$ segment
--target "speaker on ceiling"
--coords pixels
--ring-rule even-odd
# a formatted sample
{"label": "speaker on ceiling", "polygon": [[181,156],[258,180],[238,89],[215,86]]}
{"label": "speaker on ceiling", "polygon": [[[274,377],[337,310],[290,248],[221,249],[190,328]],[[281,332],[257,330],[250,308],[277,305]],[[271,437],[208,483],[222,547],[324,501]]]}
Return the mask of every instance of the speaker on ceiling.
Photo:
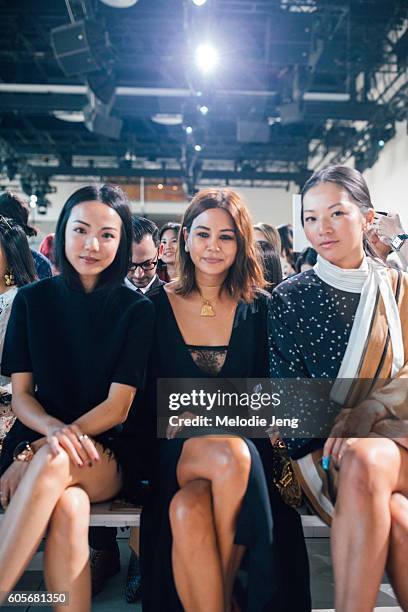
{"label": "speaker on ceiling", "polygon": [[100,23],[89,19],[77,21],[67,25],[60,26],[51,30],[51,42],[55,56],[64,73],[68,76],[87,73],[99,70],[105,66],[108,61],[112,58],[112,53],[106,33]]}

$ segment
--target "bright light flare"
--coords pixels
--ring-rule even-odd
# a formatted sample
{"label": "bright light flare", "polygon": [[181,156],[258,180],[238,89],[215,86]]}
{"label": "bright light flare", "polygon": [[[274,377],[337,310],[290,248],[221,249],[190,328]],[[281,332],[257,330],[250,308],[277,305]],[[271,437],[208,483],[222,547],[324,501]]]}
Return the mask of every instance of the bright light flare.
{"label": "bright light flare", "polygon": [[210,44],[204,43],[198,46],[195,53],[196,63],[202,72],[207,73],[211,72],[215,68],[218,63],[219,58],[217,50]]}
{"label": "bright light flare", "polygon": [[207,1],[208,0],[192,0],[194,5],[199,7],[204,5]]}

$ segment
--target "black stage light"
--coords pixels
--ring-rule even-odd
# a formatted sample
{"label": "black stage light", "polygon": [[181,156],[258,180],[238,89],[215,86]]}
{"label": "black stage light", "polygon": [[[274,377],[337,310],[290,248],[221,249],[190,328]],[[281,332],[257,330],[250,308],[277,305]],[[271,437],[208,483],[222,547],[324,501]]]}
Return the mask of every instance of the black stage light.
{"label": "black stage light", "polygon": [[115,94],[116,82],[113,73],[107,70],[102,70],[89,73],[86,77],[86,82],[89,88],[102,103],[106,104],[110,104]]}
{"label": "black stage light", "polygon": [[112,52],[107,34],[97,21],[87,19],[78,21],[67,25],[60,26],[51,30],[51,42],[55,56],[61,68],[67,76],[79,74],[84,74],[102,69],[112,58]]}
{"label": "black stage light", "polygon": [[303,119],[304,115],[301,103],[299,102],[289,102],[279,106],[279,111],[282,125],[287,125],[295,123],[300,123]]}
{"label": "black stage light", "polygon": [[83,110],[85,119],[85,125],[90,132],[113,139],[119,139],[123,123],[121,119],[109,115],[110,107],[97,102],[96,104],[89,103]]}
{"label": "black stage light", "polygon": [[259,120],[237,120],[237,141],[240,143],[261,143],[265,144],[269,142],[270,130],[268,123],[265,121],[263,122]]}

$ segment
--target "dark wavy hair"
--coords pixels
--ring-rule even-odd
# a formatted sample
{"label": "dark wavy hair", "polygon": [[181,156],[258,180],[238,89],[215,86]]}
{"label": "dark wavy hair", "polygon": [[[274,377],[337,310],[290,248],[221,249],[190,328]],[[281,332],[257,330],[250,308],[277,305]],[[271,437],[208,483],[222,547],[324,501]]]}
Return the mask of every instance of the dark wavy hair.
{"label": "dark wavy hair", "polygon": [[132,222],[127,197],[120,187],[110,184],[106,184],[101,186],[93,185],[83,187],[73,193],[66,202],[58,219],[55,235],[54,250],[56,266],[70,287],[78,289],[83,289],[77,272],[67,259],[65,249],[65,233],[67,222],[73,208],[77,205],[85,202],[98,201],[105,204],[117,212],[122,222],[119,246],[114,260],[111,265],[102,272],[99,276],[96,288],[116,285],[122,283],[128,271],[131,258],[132,230]]}
{"label": "dark wavy hair", "polygon": [[316,263],[317,259],[317,252],[311,247],[306,247],[300,254],[296,260],[295,269],[296,273],[300,273],[302,265],[306,264],[313,267]]}
{"label": "dark wavy hair", "polygon": [[26,234],[21,226],[12,219],[0,216],[0,246],[7,264],[7,268],[14,278],[14,282],[17,287],[21,287],[34,281],[37,279],[33,258],[31,253]]}
{"label": "dark wavy hair", "polygon": [[[184,215],[182,225],[189,233],[194,219],[203,212],[210,209],[222,209],[229,213],[233,220],[237,245],[237,254],[224,282],[224,287],[234,298],[249,302],[253,300],[257,291],[264,288],[266,283],[263,276],[262,267],[257,256],[251,219],[245,203],[237,193],[229,189],[211,189],[200,190],[193,198]],[[184,232],[180,231],[177,258],[179,276],[177,280],[176,292],[182,295],[188,295],[196,288],[195,277],[195,267],[189,253],[185,252],[185,243]]]}
{"label": "dark wavy hair", "polygon": [[22,227],[26,235],[30,237],[37,235],[37,231],[32,227],[28,225],[29,209],[21,198],[9,191],[7,191],[0,196],[0,215],[13,220]]}

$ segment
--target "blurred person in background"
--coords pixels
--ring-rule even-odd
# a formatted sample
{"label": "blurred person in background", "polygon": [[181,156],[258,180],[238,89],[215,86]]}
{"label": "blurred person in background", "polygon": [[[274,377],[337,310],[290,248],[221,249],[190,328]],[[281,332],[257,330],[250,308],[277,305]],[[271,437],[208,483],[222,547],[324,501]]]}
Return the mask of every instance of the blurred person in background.
{"label": "blurred person in background", "polygon": [[279,255],[279,251],[277,251],[272,247],[270,243],[263,240],[264,241],[257,241],[257,245],[263,270],[264,277],[268,284],[266,289],[271,293],[276,286],[282,281],[282,269]]}
{"label": "blurred person in background", "polygon": [[[26,285],[36,280],[36,276],[33,261],[26,236],[22,228],[11,219],[0,217],[0,364],[3,348],[5,335],[13,301],[19,287]],[[0,451],[4,437],[11,427],[15,419],[11,410],[11,388],[10,377],[0,376]]]}
{"label": "blurred person in background", "polygon": [[176,278],[177,274],[176,265],[176,255],[177,251],[178,237],[180,230],[180,224],[175,222],[168,222],[160,230],[159,236],[160,244],[162,251],[160,257],[161,265],[158,271],[159,276],[163,281],[168,282]]}
{"label": "blurred person in background", "polygon": [[52,269],[53,275],[59,274],[55,264],[54,247],[54,243],[55,233],[50,233],[45,236],[40,244],[39,248],[39,252],[43,255],[50,261]]}
{"label": "blurred person in background", "polygon": [[376,212],[372,228],[367,234],[368,241],[373,250],[375,255],[388,264],[403,271],[408,271],[408,235],[404,230],[398,214],[392,212],[388,213]]}
{"label": "blurred person in background", "polygon": [[269,224],[260,222],[254,225],[254,235],[255,239],[258,243],[266,241],[278,254],[281,252],[281,241],[279,233],[276,228]]}
{"label": "blurred person in background", "polygon": [[[22,199],[10,191],[7,191],[0,196],[0,215],[12,219],[22,227],[27,237],[37,236],[37,232],[34,228],[28,225],[29,209],[24,203]],[[34,249],[30,248],[34,261],[37,277],[41,279],[53,276],[50,261],[43,255]]]}
{"label": "blurred person in background", "polygon": [[296,274],[312,269],[316,263],[317,259],[317,252],[311,247],[306,247],[300,254],[296,260],[295,269]]}
{"label": "blurred person in background", "polygon": [[294,263],[293,244],[293,230],[292,225],[288,224],[284,225],[280,225],[277,229],[279,233],[281,241],[281,260],[283,275],[284,278],[293,274],[295,270],[294,269],[295,261]]}

